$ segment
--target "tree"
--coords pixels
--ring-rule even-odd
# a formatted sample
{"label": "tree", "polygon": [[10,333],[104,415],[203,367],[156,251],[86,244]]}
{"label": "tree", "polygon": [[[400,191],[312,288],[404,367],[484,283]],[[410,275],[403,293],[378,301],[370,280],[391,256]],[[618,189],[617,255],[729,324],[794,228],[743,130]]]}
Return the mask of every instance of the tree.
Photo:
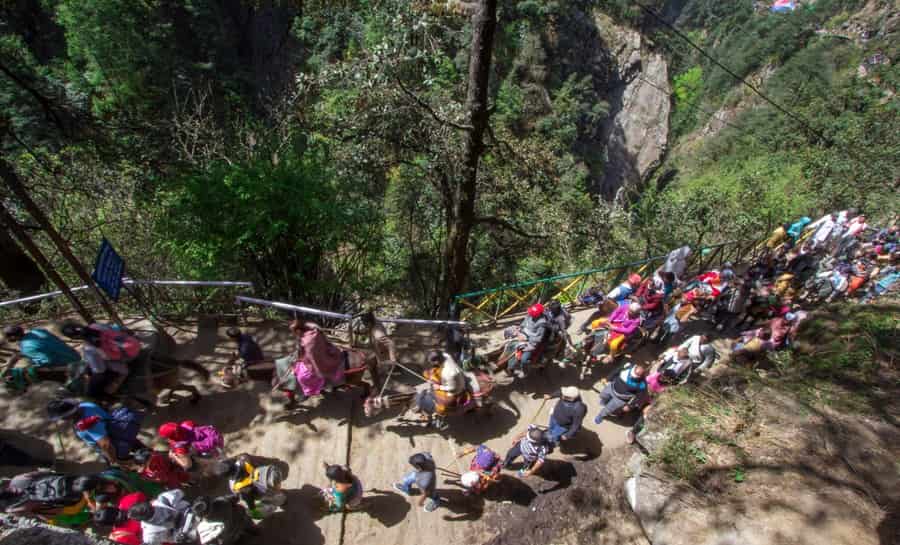
{"label": "tree", "polygon": [[472,18],[473,31],[469,58],[468,85],[466,108],[469,125],[466,130],[463,166],[458,183],[445,189],[450,205],[447,216],[447,236],[444,251],[444,260],[446,271],[443,296],[448,309],[454,295],[462,292],[467,286],[471,268],[469,245],[472,230],[476,222],[475,207],[478,195],[477,179],[480,160],[485,149],[484,138],[489,124],[490,114],[488,99],[494,38],[497,25],[497,0],[481,0],[475,8]]}

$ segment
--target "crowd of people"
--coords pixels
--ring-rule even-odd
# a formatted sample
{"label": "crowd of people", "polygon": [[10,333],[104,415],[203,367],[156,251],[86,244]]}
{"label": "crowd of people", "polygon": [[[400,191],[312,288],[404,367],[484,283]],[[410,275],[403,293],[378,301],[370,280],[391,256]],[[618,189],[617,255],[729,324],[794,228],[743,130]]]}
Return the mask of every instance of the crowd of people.
{"label": "crowd of people", "polygon": [[[709,334],[695,334],[671,346],[652,362],[612,366],[640,338],[661,341],[673,337],[689,321],[705,317],[714,324],[710,331],[734,331],[733,360],[757,359],[763,352],[788,348],[813,304],[848,296],[868,304],[898,286],[898,226],[869,227],[866,217],[844,210],[813,221],[808,217],[776,228],[754,262],[735,266],[725,261],[721,267],[688,277],[691,247],[675,249],[647,279],[634,272],[606,294],[599,286],[582,293],[581,302],[597,309],[578,329],[585,335],[577,344],[570,335],[571,313],[558,301],[531,304],[521,324],[504,332],[508,340],[492,371],[506,371],[515,381],[553,361],[560,366],[582,365],[581,380],[598,362],[612,367],[601,385],[595,424],[630,413],[635,419],[626,436],[633,443],[657,394],[711,368],[719,355]],[[152,450],[139,439],[144,414],[115,401],[142,350],[141,342],[127,329],[97,324],[63,327],[64,335],[82,342],[80,352],[46,329],[5,328],[5,339],[19,348],[2,374],[6,384],[15,387],[39,380],[35,369],[64,366],[82,386],[83,398],[55,398],[47,407],[47,420],[63,422],[109,466],[105,471],[88,475],[68,475],[46,470],[33,471],[3,481],[0,496],[5,511],[36,517],[55,524],[77,527],[92,524],[107,531],[112,542],[131,544],[192,543],[230,543],[255,530],[252,522],[280,508],[287,499],[281,488],[285,473],[275,464],[256,464],[249,454],[227,457],[223,436],[215,427],[188,420],[164,423],[154,431],[164,450]],[[268,359],[254,337],[234,327],[225,333],[237,348],[221,379],[225,387],[233,387],[255,370],[267,369],[273,386],[291,405],[346,385],[353,370],[353,353],[336,346],[316,323],[294,320],[289,326],[296,348],[284,358]],[[557,399],[544,426],[531,423],[514,440],[503,457],[484,444],[466,448],[459,456],[472,456],[467,471],[452,475],[467,495],[484,494],[509,469],[524,477],[539,473],[558,444],[576,439],[590,410],[576,385],[566,385],[543,399]],[[453,407],[467,407],[480,394],[460,337],[452,335],[447,347],[428,353],[423,387],[413,396],[413,409],[430,415],[446,415]],[[407,473],[392,486],[404,495],[419,494],[419,505],[428,513],[440,508],[436,462],[430,452],[414,452],[408,459]],[[324,463],[322,495],[326,509],[333,512],[363,508],[365,495],[362,481],[349,466]],[[370,338],[377,363],[396,363],[396,348],[383,325],[369,312],[360,321]],[[201,475],[227,482],[231,495],[215,497],[187,493]],[[366,366],[378,386],[377,366]]]}

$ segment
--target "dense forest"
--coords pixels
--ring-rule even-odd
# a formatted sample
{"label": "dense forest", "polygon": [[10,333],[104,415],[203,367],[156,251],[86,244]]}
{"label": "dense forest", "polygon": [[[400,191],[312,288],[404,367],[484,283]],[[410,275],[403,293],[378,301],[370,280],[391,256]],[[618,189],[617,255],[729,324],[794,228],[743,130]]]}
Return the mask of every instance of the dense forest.
{"label": "dense forest", "polygon": [[[780,222],[841,207],[857,207],[877,220],[900,209],[900,44],[896,4],[891,0],[820,0],[800,3],[792,13],[773,13],[753,0],[471,0],[11,0],[0,3],[0,195],[10,221],[27,230],[53,262],[62,263],[11,186],[25,187],[85,263],[92,263],[102,237],[124,254],[131,277],[252,280],[263,296],[336,308],[363,300],[402,301],[420,315],[444,314],[453,293],[661,253],[672,247],[762,236]],[[6,296],[50,287],[30,259],[6,233],[0,239]],[[636,113],[652,93],[662,100],[636,129]],[[653,133],[655,155],[637,157],[651,145],[628,135]],[[641,77],[650,86],[629,94]],[[626,42],[635,59],[625,63]]]}

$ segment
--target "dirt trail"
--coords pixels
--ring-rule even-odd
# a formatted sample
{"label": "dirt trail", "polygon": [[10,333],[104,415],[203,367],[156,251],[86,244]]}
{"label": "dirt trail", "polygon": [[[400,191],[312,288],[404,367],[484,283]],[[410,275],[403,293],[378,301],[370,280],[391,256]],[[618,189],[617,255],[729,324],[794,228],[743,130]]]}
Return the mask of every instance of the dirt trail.
{"label": "dirt trail", "polygon": [[[535,476],[519,482],[511,472],[507,478],[519,502],[559,485],[559,474],[566,475],[572,460],[596,460],[603,464],[602,454],[624,442],[624,426],[609,422],[596,427],[591,420],[598,410],[597,393],[590,391],[600,374],[579,382],[576,370],[552,368],[543,376],[533,375],[519,385],[499,374],[493,415],[473,414],[452,419],[446,434],[397,421],[398,410],[368,420],[363,414],[357,392],[340,393],[323,401],[309,403],[289,415],[271,397],[267,383],[249,383],[227,392],[215,384],[200,383],[190,372],[183,375],[197,385],[205,397],[195,406],[182,402],[158,410],[144,421],[145,439],[160,448],[164,446],[150,435],[161,422],[182,418],[215,425],[225,435],[227,454],[247,453],[288,463],[290,470],[285,486],[289,496],[288,508],[261,522],[262,534],[251,543],[267,544],[417,544],[440,535],[445,543],[480,543],[492,535],[480,518],[486,505],[464,499],[459,488],[441,481],[438,488],[446,502],[436,513],[425,513],[416,503],[418,498],[404,498],[390,487],[409,469],[406,459],[414,452],[431,451],[439,466],[455,471],[468,466],[468,458],[456,462],[455,455],[464,445],[485,443],[503,454],[514,436],[531,422],[546,424],[554,402],[543,403],[540,396],[567,384],[578,384],[591,410],[577,444],[552,455],[561,468],[546,479]],[[96,456],[66,429],[48,426],[43,408],[56,390],[56,385],[40,384],[21,397],[4,396],[0,429],[37,439],[67,461],[61,468],[77,472],[97,470]],[[361,478],[370,497],[366,511],[347,515],[324,515],[315,509],[317,488],[326,484],[321,462],[346,463],[348,452],[350,465]],[[178,343],[176,356],[196,360],[214,372],[221,368],[235,349],[224,332],[232,324],[204,318],[197,323],[181,325],[168,331]],[[285,323],[254,321],[239,325],[257,338],[267,356],[275,357],[288,353],[293,345]],[[403,361],[415,366],[429,347],[440,343],[438,338],[420,333],[414,339],[398,338]],[[394,373],[397,383],[415,384],[411,375]],[[132,322],[131,327],[148,328],[147,322]],[[21,470],[5,467],[7,475]]]}

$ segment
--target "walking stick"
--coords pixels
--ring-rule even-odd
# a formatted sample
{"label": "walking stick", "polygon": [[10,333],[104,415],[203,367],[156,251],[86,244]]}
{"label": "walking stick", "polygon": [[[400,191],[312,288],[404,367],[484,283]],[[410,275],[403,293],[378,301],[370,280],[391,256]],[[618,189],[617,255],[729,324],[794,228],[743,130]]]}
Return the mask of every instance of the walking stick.
{"label": "walking stick", "polygon": [[530,420],[528,424],[532,424],[540,414],[542,411],[548,400],[545,398],[535,413]]}

